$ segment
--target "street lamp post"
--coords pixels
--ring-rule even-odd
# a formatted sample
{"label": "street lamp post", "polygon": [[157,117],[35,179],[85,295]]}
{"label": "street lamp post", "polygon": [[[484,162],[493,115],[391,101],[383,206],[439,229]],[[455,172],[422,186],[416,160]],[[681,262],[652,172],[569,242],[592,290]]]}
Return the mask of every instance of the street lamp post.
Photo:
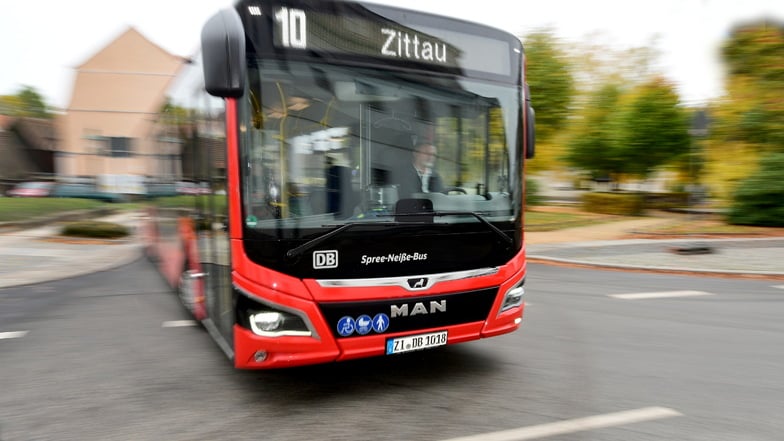
{"label": "street lamp post", "polygon": [[[699,171],[695,169],[695,147],[699,139],[707,136],[708,132],[709,120],[707,111],[703,109],[699,109],[694,114],[689,131],[690,139],[689,164],[689,182],[687,186],[688,197],[687,204],[689,221],[693,224],[694,218],[698,210],[696,206],[699,202],[697,199],[702,192],[698,177]],[[709,254],[713,252],[713,248],[706,243],[698,242],[693,242],[676,247],[674,251],[678,254],[696,255],[697,254]]]}

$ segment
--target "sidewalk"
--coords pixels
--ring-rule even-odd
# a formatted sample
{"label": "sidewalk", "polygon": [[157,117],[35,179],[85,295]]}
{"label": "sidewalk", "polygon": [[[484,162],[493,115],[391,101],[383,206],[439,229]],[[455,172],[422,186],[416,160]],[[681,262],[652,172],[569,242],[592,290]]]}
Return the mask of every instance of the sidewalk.
{"label": "sidewalk", "polygon": [[[704,239],[692,238],[656,240],[652,239],[627,239],[630,233],[672,222],[667,218],[640,218],[546,232],[527,232],[525,236],[528,261],[547,263],[635,270],[693,273],[734,276],[748,276],[784,279],[784,237],[753,238]],[[126,239],[112,241],[65,239],[58,237],[59,228],[54,226],[0,232],[0,288],[33,284],[83,275],[115,268],[130,263],[142,255],[141,245],[136,234]],[[135,230],[141,218],[137,213],[125,212],[100,219],[124,224]],[[708,247],[712,252],[708,254],[681,254],[676,251],[680,248],[691,249],[698,245]]]}
{"label": "sidewalk", "polygon": [[[649,228],[668,224],[673,219],[663,218],[642,218],[624,221],[604,223],[549,232],[526,232],[527,258],[531,261],[538,262],[614,268],[619,269],[738,276],[784,278],[784,237],[745,238],[737,237],[710,239],[691,237],[659,239],[626,239],[630,234]],[[710,252],[705,254],[689,254],[689,250],[706,247]]]}
{"label": "sidewalk", "polygon": [[[29,229],[18,229],[0,233],[0,288],[33,284],[73,277],[107,270],[130,263],[141,256],[141,246],[135,234],[127,238],[116,240],[69,239],[59,238],[59,226],[43,226]],[[99,219],[123,224],[135,231],[139,216],[131,211],[117,214],[99,218]]]}

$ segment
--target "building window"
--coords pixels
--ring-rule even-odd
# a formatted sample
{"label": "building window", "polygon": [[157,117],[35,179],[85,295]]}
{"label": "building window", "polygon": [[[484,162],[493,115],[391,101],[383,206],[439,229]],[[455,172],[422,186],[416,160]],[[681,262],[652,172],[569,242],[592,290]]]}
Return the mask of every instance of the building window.
{"label": "building window", "polygon": [[111,157],[128,157],[132,156],[132,138],[124,137],[110,137],[109,140],[110,153]]}
{"label": "building window", "polygon": [[89,154],[102,156],[107,154],[107,140],[105,137],[101,136],[99,131],[89,129],[85,129],[85,135],[83,138],[85,141],[84,153]]}

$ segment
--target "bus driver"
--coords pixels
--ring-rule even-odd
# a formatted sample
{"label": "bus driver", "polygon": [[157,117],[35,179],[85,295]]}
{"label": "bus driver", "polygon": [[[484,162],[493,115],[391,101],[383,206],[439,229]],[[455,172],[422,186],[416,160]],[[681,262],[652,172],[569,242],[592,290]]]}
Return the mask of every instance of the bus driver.
{"label": "bus driver", "polygon": [[441,178],[435,170],[433,169],[437,151],[434,145],[427,143],[423,143],[417,145],[412,154],[412,160],[410,165],[403,166],[398,183],[399,187],[398,191],[401,198],[410,198],[416,193],[420,193],[439,192],[443,191],[443,184]]}

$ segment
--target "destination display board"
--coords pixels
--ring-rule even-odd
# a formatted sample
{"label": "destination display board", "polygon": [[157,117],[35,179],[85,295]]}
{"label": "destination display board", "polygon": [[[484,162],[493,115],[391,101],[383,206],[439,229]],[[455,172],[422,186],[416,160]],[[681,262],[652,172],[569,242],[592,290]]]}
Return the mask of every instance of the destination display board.
{"label": "destination display board", "polygon": [[[271,26],[273,46],[279,50],[318,54],[325,54],[367,57],[401,63],[416,63],[420,65],[482,72],[509,77],[516,71],[513,62],[521,59],[522,53],[519,43],[503,32],[457,20],[439,18],[428,23],[428,15],[367,4],[340,2],[321,2],[317,10],[311,7],[313,2],[291,2],[247,3],[246,20],[251,22],[258,21]],[[252,23],[257,30],[266,27]]]}

